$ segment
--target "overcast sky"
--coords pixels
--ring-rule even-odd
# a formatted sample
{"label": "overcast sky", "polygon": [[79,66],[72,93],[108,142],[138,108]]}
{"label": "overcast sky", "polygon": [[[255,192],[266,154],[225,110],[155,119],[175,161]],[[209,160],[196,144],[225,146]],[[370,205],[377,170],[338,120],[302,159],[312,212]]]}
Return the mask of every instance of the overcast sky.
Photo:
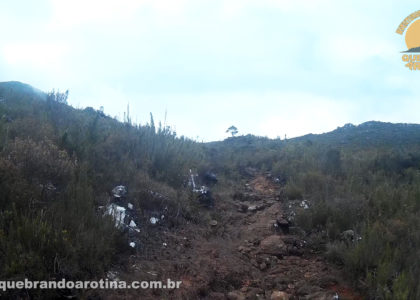
{"label": "overcast sky", "polygon": [[297,136],[309,133],[320,133],[332,130],[347,123],[357,124],[370,120],[420,123],[420,99],[418,91],[420,71],[411,71],[404,67],[400,51],[406,50],[404,37],[395,33],[400,22],[411,13],[420,9],[419,1],[302,0],[91,0],[0,0],[0,81],[15,80],[25,82],[45,91],[57,89],[70,91],[69,103],[77,108],[104,106],[106,114],[122,117],[129,102],[132,119],[144,125],[149,119],[149,112],[153,113],[156,120],[163,120],[167,110],[167,121],[178,133],[202,141],[219,140],[228,136],[225,132],[230,125],[235,125],[241,134],[249,133],[271,137]]}

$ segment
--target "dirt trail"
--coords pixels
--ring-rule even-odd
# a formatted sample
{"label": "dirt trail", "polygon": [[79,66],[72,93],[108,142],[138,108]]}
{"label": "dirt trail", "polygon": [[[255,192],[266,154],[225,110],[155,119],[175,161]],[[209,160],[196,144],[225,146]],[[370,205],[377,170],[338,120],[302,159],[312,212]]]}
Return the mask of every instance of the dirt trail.
{"label": "dirt trail", "polygon": [[361,299],[352,292],[342,279],[342,274],[333,266],[329,264],[319,255],[312,253],[305,240],[297,235],[298,229],[288,226],[287,218],[290,211],[290,202],[279,201],[279,186],[263,176],[257,176],[236,193],[232,201],[217,201],[214,214],[217,224],[212,220],[206,228],[191,224],[174,231],[161,230],[154,233],[154,244],[148,246],[151,252],[142,256],[132,256],[129,269],[121,275],[121,279],[130,280],[182,280],[181,288],[177,290],[152,290],[122,291],[104,295],[110,299],[118,297],[129,299],[210,299]]}

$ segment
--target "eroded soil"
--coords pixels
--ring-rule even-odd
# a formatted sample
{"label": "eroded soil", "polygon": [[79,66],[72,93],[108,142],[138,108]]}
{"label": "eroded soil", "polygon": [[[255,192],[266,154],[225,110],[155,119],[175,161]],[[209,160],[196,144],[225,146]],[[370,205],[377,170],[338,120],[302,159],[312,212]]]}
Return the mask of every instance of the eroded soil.
{"label": "eroded soil", "polygon": [[208,225],[187,224],[172,230],[159,226],[152,228],[151,237],[147,247],[143,252],[131,256],[128,270],[120,271],[119,278],[126,281],[139,280],[183,280],[180,289],[168,290],[125,290],[103,292],[99,297],[111,299],[119,298],[124,299],[337,299],[336,294],[341,299],[360,299],[343,279],[343,275],[337,267],[326,262],[320,254],[313,251],[297,228],[289,227],[288,222],[291,212],[304,208],[301,201],[286,201],[279,198],[279,186],[260,174],[251,180],[228,199],[217,199],[213,215],[214,219],[209,219]]}

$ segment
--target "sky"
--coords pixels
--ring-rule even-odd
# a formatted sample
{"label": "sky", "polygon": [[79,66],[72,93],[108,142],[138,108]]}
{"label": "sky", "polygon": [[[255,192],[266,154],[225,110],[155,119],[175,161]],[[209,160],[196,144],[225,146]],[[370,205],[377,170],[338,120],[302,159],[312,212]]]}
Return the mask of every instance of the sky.
{"label": "sky", "polygon": [[140,124],[148,123],[150,111],[156,120],[171,126],[177,133],[199,141],[221,140],[227,137],[226,129],[232,125],[236,126],[241,134],[252,134],[274,138],[294,137],[310,133],[323,133],[348,123],[358,124],[372,120],[391,122],[420,123],[420,98],[416,91],[420,76],[420,71],[410,71],[402,61],[401,51],[407,50],[403,36],[394,33],[398,26],[408,15],[420,9],[419,1],[302,0],[11,0],[1,0],[0,8],[0,81],[18,80],[45,91],[54,89],[69,90],[69,104],[79,108],[91,107],[98,109],[103,106],[106,114],[122,119],[129,103],[131,119]]}

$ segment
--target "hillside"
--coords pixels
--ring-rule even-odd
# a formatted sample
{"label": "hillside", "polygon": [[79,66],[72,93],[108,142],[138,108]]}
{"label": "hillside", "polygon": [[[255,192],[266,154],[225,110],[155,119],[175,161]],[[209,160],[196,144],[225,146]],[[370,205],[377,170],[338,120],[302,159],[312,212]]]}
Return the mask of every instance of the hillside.
{"label": "hillside", "polygon": [[390,146],[396,145],[415,144],[420,140],[420,125],[418,124],[396,123],[398,124],[373,121],[369,121],[356,126],[351,124],[347,124],[328,133],[316,135],[310,134],[295,139],[299,141],[315,141],[319,143],[325,143],[336,147],[349,145],[363,147],[368,147],[385,145]]}
{"label": "hillside", "polygon": [[27,84],[16,81],[11,81],[9,82],[0,82],[0,95],[3,99],[7,98],[20,99],[30,98],[40,100],[46,100],[46,93],[43,92]]}
{"label": "hillside", "polygon": [[388,146],[392,147],[398,145],[409,145],[418,144],[420,139],[420,124],[398,123],[391,123],[375,121],[369,121],[359,125],[347,124],[330,132],[319,134],[310,134],[285,140],[276,139],[272,139],[250,135],[234,137],[229,138],[221,142],[212,142],[208,143],[209,146],[220,147],[257,148],[262,146],[271,148],[276,147],[280,147],[286,143],[313,143],[320,144],[331,147],[373,147]]}
{"label": "hillside", "polygon": [[86,280],[109,278],[153,280],[170,278],[184,281],[179,290],[154,290],[100,291],[96,290],[2,291],[0,296],[44,299],[62,297],[150,299],[158,298],[187,299],[330,299],[337,294],[342,299],[420,299],[420,264],[417,259],[420,246],[420,125],[367,122],[356,126],[349,124],[328,133],[283,140],[274,140],[250,135],[230,138],[220,142],[200,143],[176,135],[170,128],[154,124],[153,115],[146,126],[133,125],[128,114],[122,123],[93,108],[76,109],[66,104],[67,94],[58,92],[45,93],[19,82],[0,82],[0,279],[5,280],[29,278],[33,280],[60,279]]}

